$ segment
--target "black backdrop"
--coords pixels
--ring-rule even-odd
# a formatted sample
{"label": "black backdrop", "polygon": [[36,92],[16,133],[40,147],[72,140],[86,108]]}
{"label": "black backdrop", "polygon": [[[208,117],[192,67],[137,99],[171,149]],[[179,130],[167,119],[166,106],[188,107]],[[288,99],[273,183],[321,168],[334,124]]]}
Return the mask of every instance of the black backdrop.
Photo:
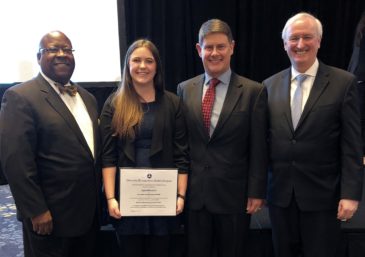
{"label": "black backdrop", "polygon": [[[227,22],[231,27],[236,43],[236,47],[232,63],[233,69],[240,74],[259,81],[289,66],[289,62],[281,38],[281,31],[287,19],[294,14],[300,11],[310,12],[320,19],[323,24],[323,38],[319,55],[319,59],[327,64],[346,69],[351,55],[354,31],[362,10],[365,6],[365,0],[173,0],[118,0],[120,37],[128,44],[139,38],[146,37],[150,39],[156,44],[160,51],[165,69],[166,86],[168,90],[175,92],[177,83],[201,73],[203,69],[195,48],[199,28],[204,21],[213,18],[219,18]],[[122,56],[125,50],[123,44],[120,51]]]}

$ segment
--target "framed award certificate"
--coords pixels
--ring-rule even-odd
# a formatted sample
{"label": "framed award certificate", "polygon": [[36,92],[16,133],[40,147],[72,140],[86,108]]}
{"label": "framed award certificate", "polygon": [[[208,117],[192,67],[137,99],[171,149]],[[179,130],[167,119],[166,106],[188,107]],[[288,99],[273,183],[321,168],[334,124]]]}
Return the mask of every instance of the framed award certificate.
{"label": "framed award certificate", "polygon": [[177,169],[164,169],[142,168],[120,168],[120,202],[119,200],[121,215],[124,216],[176,216],[176,208],[177,180],[178,174]]}

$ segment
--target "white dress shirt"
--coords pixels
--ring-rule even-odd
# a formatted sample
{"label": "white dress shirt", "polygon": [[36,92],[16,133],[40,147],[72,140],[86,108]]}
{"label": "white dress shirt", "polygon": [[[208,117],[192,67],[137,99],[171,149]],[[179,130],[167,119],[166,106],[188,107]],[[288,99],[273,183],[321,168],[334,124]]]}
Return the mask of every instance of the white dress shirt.
{"label": "white dress shirt", "polygon": [[[71,96],[67,93],[61,94],[59,90],[56,85],[56,82],[52,80],[45,75],[41,71],[41,74],[56,92],[60,97],[67,107],[75,119],[94,157],[95,157],[94,148],[94,134],[92,121],[90,117],[86,107],[78,91],[75,96]],[[71,83],[69,82],[65,86],[69,85]]]}
{"label": "white dress shirt", "polygon": [[[303,99],[302,102],[302,112],[308,99],[310,94],[311,89],[312,89],[315,78],[316,75],[318,70],[319,64],[318,60],[316,59],[313,65],[306,71],[302,74],[306,74],[307,76],[306,80],[303,81],[302,84]],[[293,100],[294,93],[297,87],[297,83],[296,77],[301,73],[294,69],[293,65],[291,68],[291,77],[290,96],[291,104]]]}

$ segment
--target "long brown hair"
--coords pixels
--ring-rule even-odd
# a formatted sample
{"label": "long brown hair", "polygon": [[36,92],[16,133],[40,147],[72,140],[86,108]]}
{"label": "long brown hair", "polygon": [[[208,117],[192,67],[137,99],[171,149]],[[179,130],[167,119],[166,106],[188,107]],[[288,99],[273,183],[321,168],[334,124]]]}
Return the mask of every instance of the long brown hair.
{"label": "long brown hair", "polygon": [[124,63],[122,80],[116,93],[115,94],[112,102],[115,110],[112,120],[112,126],[115,135],[121,138],[129,138],[134,139],[137,131],[143,118],[143,111],[139,96],[134,87],[131,75],[129,69],[129,63],[131,55],[137,48],[144,47],[150,50],[156,62],[156,73],[154,79],[154,85],[156,92],[163,93],[164,88],[164,84],[161,59],[160,58],[159,52],[155,45],[150,41],[146,39],[139,39],[131,44],[128,49],[125,56]]}

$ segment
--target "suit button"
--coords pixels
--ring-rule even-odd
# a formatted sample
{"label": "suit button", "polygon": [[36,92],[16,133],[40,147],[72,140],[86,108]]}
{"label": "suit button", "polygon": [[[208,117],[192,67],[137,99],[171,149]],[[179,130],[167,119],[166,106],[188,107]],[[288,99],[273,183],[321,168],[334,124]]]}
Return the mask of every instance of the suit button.
{"label": "suit button", "polygon": [[207,165],[203,167],[205,168],[203,169],[209,169],[211,167]]}
{"label": "suit button", "polygon": [[296,144],[297,141],[294,139],[292,140],[291,141],[292,144]]}
{"label": "suit button", "polygon": [[291,164],[294,165],[297,163],[294,161],[292,161]]}

